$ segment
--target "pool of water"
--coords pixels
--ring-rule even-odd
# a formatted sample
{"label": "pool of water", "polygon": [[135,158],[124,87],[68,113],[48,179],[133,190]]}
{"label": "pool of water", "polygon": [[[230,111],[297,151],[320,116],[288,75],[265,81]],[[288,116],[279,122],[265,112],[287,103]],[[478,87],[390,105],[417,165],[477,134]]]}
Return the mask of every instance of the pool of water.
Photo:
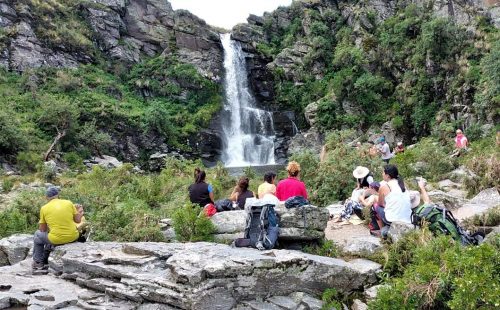
{"label": "pool of water", "polygon": [[[275,164],[273,165],[267,165],[251,166],[251,167],[257,174],[258,175],[264,175],[266,172],[271,171],[275,172],[277,174],[286,167],[284,166],[286,165],[279,164]],[[227,167],[226,169],[228,170],[230,175],[233,176],[239,176],[244,175],[244,170],[249,167]]]}

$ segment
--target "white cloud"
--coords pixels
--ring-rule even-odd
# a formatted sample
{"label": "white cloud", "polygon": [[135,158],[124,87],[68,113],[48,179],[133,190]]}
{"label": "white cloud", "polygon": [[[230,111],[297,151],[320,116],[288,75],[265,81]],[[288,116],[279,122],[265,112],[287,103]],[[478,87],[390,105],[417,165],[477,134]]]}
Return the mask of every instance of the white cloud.
{"label": "white cloud", "polygon": [[261,16],[264,12],[271,12],[279,6],[287,6],[291,4],[292,0],[169,0],[169,1],[174,9],[185,9],[205,20],[208,24],[225,28],[230,29],[238,23],[246,22],[246,19],[250,13]]}

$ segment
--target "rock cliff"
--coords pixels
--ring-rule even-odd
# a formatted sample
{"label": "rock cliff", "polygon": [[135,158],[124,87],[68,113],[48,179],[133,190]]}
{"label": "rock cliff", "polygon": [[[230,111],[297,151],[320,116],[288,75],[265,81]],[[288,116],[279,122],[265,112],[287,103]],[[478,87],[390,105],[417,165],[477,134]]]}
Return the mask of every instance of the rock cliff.
{"label": "rock cliff", "polygon": [[[57,67],[74,67],[83,63],[92,63],[97,61],[98,52],[102,52],[104,59],[128,62],[139,62],[144,57],[152,57],[160,54],[171,55],[176,54],[181,62],[192,64],[205,76],[216,80],[220,79],[222,67],[222,48],[217,31],[195,15],[183,10],[174,11],[169,2],[160,0],[106,0],[84,1],[66,1],[58,6],[56,2],[50,2],[44,5],[37,1],[26,0],[20,1],[0,0],[0,24],[2,31],[0,42],[0,64],[11,70],[20,71],[44,66]],[[70,21],[83,28],[69,34],[73,37],[64,41],[64,31],[50,27],[71,27]],[[53,18],[46,29],[44,18]],[[81,42],[72,42],[77,39]]]}

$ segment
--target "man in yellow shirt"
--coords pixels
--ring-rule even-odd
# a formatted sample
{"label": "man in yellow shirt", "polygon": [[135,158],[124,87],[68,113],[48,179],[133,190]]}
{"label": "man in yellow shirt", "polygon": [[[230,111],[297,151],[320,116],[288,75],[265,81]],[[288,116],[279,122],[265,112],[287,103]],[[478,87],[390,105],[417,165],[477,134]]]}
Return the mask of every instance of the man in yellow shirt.
{"label": "man in yellow shirt", "polygon": [[83,206],[75,207],[71,201],[59,199],[59,189],[56,187],[49,187],[46,193],[46,197],[49,202],[41,208],[40,213],[39,230],[35,231],[34,239],[33,262],[32,266],[34,270],[47,269],[49,251],[44,250],[54,245],[60,245],[73,242],[77,240],[79,236],[79,232],[75,223],[80,223],[83,215]]}

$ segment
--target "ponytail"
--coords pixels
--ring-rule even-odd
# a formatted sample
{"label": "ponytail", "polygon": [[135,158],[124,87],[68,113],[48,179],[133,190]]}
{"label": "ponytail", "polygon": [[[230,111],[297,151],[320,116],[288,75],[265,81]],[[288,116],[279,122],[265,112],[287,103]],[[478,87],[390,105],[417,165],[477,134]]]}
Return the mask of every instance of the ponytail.
{"label": "ponytail", "polygon": [[397,180],[400,187],[403,193],[404,192],[406,191],[406,188],[402,177],[398,175]]}
{"label": "ponytail", "polygon": [[205,171],[200,170],[198,174],[196,176],[196,181],[194,182],[198,183],[201,183],[205,181],[206,175]]}

